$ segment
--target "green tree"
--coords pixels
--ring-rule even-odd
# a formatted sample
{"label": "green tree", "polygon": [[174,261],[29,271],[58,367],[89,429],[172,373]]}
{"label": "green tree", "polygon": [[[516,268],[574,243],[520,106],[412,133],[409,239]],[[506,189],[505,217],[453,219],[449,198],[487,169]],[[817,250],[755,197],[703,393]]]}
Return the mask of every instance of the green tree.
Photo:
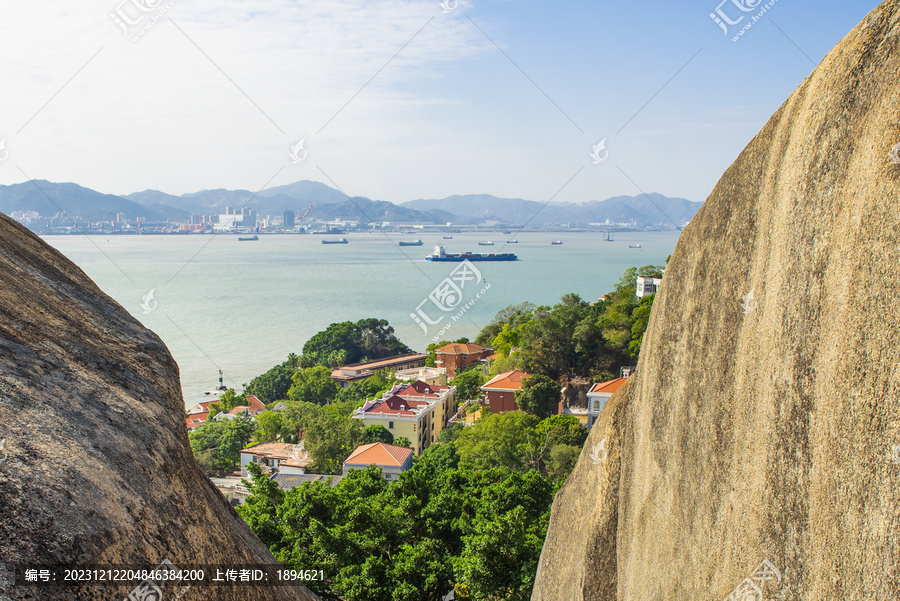
{"label": "green tree", "polygon": [[492,345],[502,357],[508,357],[513,349],[517,348],[520,344],[519,331],[517,328],[513,328],[510,323],[505,323],[501,330],[493,340]]}
{"label": "green tree", "polygon": [[331,324],[327,329],[316,334],[307,341],[302,350],[301,364],[305,367],[320,365],[332,368],[345,364],[349,364],[413,352],[395,337],[393,329],[386,320],[367,318],[354,323],[349,321]]}
{"label": "green tree", "polygon": [[364,440],[364,431],[360,420],[349,418],[344,415],[330,413],[324,410],[317,416],[308,418],[309,423],[304,423],[305,437],[305,445],[311,456],[312,462],[309,469],[312,473],[327,474],[341,474],[343,462]]}
{"label": "green tree", "polygon": [[533,304],[528,302],[524,302],[517,305],[510,305],[498,312],[490,323],[481,330],[475,341],[478,344],[485,346],[490,346],[496,337],[502,330],[504,325],[508,324],[513,329],[518,329],[522,324],[530,322],[537,307]]}
{"label": "green tree", "polygon": [[366,427],[364,433],[364,443],[370,443],[381,442],[387,444],[393,444],[394,440],[393,434],[382,425],[371,425]]}
{"label": "green tree", "polygon": [[265,404],[287,399],[287,393],[292,384],[292,377],[296,371],[295,367],[291,365],[290,355],[288,361],[271,369],[263,374],[252,379],[244,390],[244,394],[256,396]]}
{"label": "green tree", "polygon": [[642,298],[632,312],[631,316],[631,320],[633,324],[631,330],[631,340],[628,347],[628,355],[632,358],[636,359],[639,355],[644,334],[648,326],[653,304],[655,298],[655,294]]}
{"label": "green tree", "polygon": [[456,398],[461,401],[464,400],[477,399],[481,397],[481,392],[480,387],[488,381],[488,377],[479,369],[469,369],[459,374],[449,382],[451,385],[456,386]]}
{"label": "green tree", "polygon": [[189,434],[190,445],[195,456],[200,455],[206,457],[210,463],[211,467],[218,469],[231,469],[239,462],[241,449],[245,448],[252,437],[256,427],[254,421],[248,418],[237,417],[232,419],[209,420],[196,430]]}
{"label": "green tree", "polygon": [[552,414],[554,405],[558,404],[561,399],[561,389],[557,382],[543,375],[532,375],[523,380],[519,391],[515,392],[516,403],[522,410],[542,418],[548,417]]}
{"label": "green tree", "polygon": [[395,438],[393,444],[397,446],[408,448],[412,448],[411,441],[407,437],[402,436]]}
{"label": "green tree", "polygon": [[535,428],[540,421],[538,417],[519,410],[500,414],[491,414],[476,421],[474,425],[464,429],[455,442],[462,464],[473,469],[487,469],[498,466],[512,470],[524,470],[529,467],[531,460],[529,449],[530,444],[529,439],[536,440]]}
{"label": "green tree", "polygon": [[558,414],[547,418],[541,421],[535,428],[535,432],[538,437],[545,437],[549,440],[550,444],[564,444],[574,446],[580,449],[583,445],[589,433],[589,431],[578,418],[572,415]]}
{"label": "green tree", "polygon": [[269,441],[276,441],[281,437],[283,425],[283,421],[282,417],[278,412],[272,411],[265,411],[255,417],[257,428],[255,434],[255,439],[260,442]]}
{"label": "green tree", "polygon": [[308,402],[323,405],[330,403],[337,396],[339,388],[331,377],[330,369],[320,365],[313,367],[302,369],[294,373],[292,379],[293,384],[288,391],[288,399],[295,402]]}

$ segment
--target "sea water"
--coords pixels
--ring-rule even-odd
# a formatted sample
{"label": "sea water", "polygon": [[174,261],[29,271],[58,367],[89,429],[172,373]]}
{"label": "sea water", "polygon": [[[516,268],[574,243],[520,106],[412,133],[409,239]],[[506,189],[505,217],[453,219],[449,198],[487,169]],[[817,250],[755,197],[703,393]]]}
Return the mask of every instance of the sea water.
{"label": "sea water", "polygon": [[[679,232],[616,232],[614,242],[604,241],[602,233],[519,232],[512,235],[493,233],[456,233],[450,241],[433,234],[346,234],[349,244],[323,245],[319,235],[260,235],[258,241],[238,241],[236,235],[94,236],[48,236],[44,239],[74,262],[106,292],[165,342],[179,365],[186,407],[208,398],[204,393],[215,389],[220,368],[226,385],[237,389],[293,353],[300,354],[306,340],[332,323],[374,317],[388,320],[403,343],[420,352],[433,340],[473,338],[503,308],[526,301],[549,306],[571,291],[591,302],[610,291],[628,267],[662,263],[674,249]],[[448,253],[516,253],[518,262],[473,262],[475,272],[457,263],[426,262],[436,242],[444,244]],[[423,239],[424,247],[397,247],[397,241]],[[492,239],[494,247],[476,244]],[[519,244],[505,244],[515,237]]]}

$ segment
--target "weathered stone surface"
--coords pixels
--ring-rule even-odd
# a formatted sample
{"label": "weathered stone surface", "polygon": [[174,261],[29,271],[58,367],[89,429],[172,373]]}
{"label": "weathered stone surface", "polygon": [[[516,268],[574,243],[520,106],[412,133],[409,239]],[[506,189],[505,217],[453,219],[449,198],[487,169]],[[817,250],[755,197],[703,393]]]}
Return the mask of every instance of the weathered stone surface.
{"label": "weathered stone surface", "polygon": [[[900,0],[888,0],[856,27],[797,89],[727,171],[677,244],[656,301],[636,375],[614,396],[588,440],[578,465],[556,500],[533,596],[534,601],[724,599],[741,585],[757,599],[897,599],[900,594],[900,374],[900,297],[896,284],[900,253],[900,163],[888,157],[900,136]],[[590,453],[605,439],[606,461],[593,461]]]}
{"label": "weathered stone surface", "polygon": [[[0,563],[155,565],[166,559],[179,568],[199,564],[246,564],[275,563],[273,558],[196,466],[188,444],[177,366],[162,342],[101,291],[71,262],[6,216],[0,215],[0,438],[7,441],[0,455]],[[23,588],[0,576],[0,599],[125,599],[133,587],[69,587],[56,590]],[[314,600],[306,589],[238,586],[212,589],[190,588],[181,599],[256,600]]]}

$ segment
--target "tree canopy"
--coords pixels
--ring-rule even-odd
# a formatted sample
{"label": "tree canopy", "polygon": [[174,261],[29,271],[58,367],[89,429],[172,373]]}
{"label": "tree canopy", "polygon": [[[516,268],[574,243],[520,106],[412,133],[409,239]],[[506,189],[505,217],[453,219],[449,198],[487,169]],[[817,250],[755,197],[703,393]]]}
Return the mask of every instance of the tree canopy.
{"label": "tree canopy", "polygon": [[515,393],[516,404],[524,411],[542,418],[550,417],[556,404],[561,401],[561,389],[559,384],[549,377],[537,374],[529,376],[522,381],[520,390]]}
{"label": "tree canopy", "polygon": [[393,329],[385,319],[367,318],[354,323],[350,321],[332,324],[325,330],[317,333],[306,342],[302,349],[301,366],[306,367],[321,365],[331,368],[413,352],[395,337]]}

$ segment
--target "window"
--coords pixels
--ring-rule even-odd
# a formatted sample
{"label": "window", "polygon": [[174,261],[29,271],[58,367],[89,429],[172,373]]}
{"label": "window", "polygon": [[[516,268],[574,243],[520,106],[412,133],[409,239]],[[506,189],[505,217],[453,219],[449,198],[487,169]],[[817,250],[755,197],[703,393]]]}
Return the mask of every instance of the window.
{"label": "window", "polygon": [[394,425],[394,423],[393,421],[389,421],[388,429],[393,429]]}

